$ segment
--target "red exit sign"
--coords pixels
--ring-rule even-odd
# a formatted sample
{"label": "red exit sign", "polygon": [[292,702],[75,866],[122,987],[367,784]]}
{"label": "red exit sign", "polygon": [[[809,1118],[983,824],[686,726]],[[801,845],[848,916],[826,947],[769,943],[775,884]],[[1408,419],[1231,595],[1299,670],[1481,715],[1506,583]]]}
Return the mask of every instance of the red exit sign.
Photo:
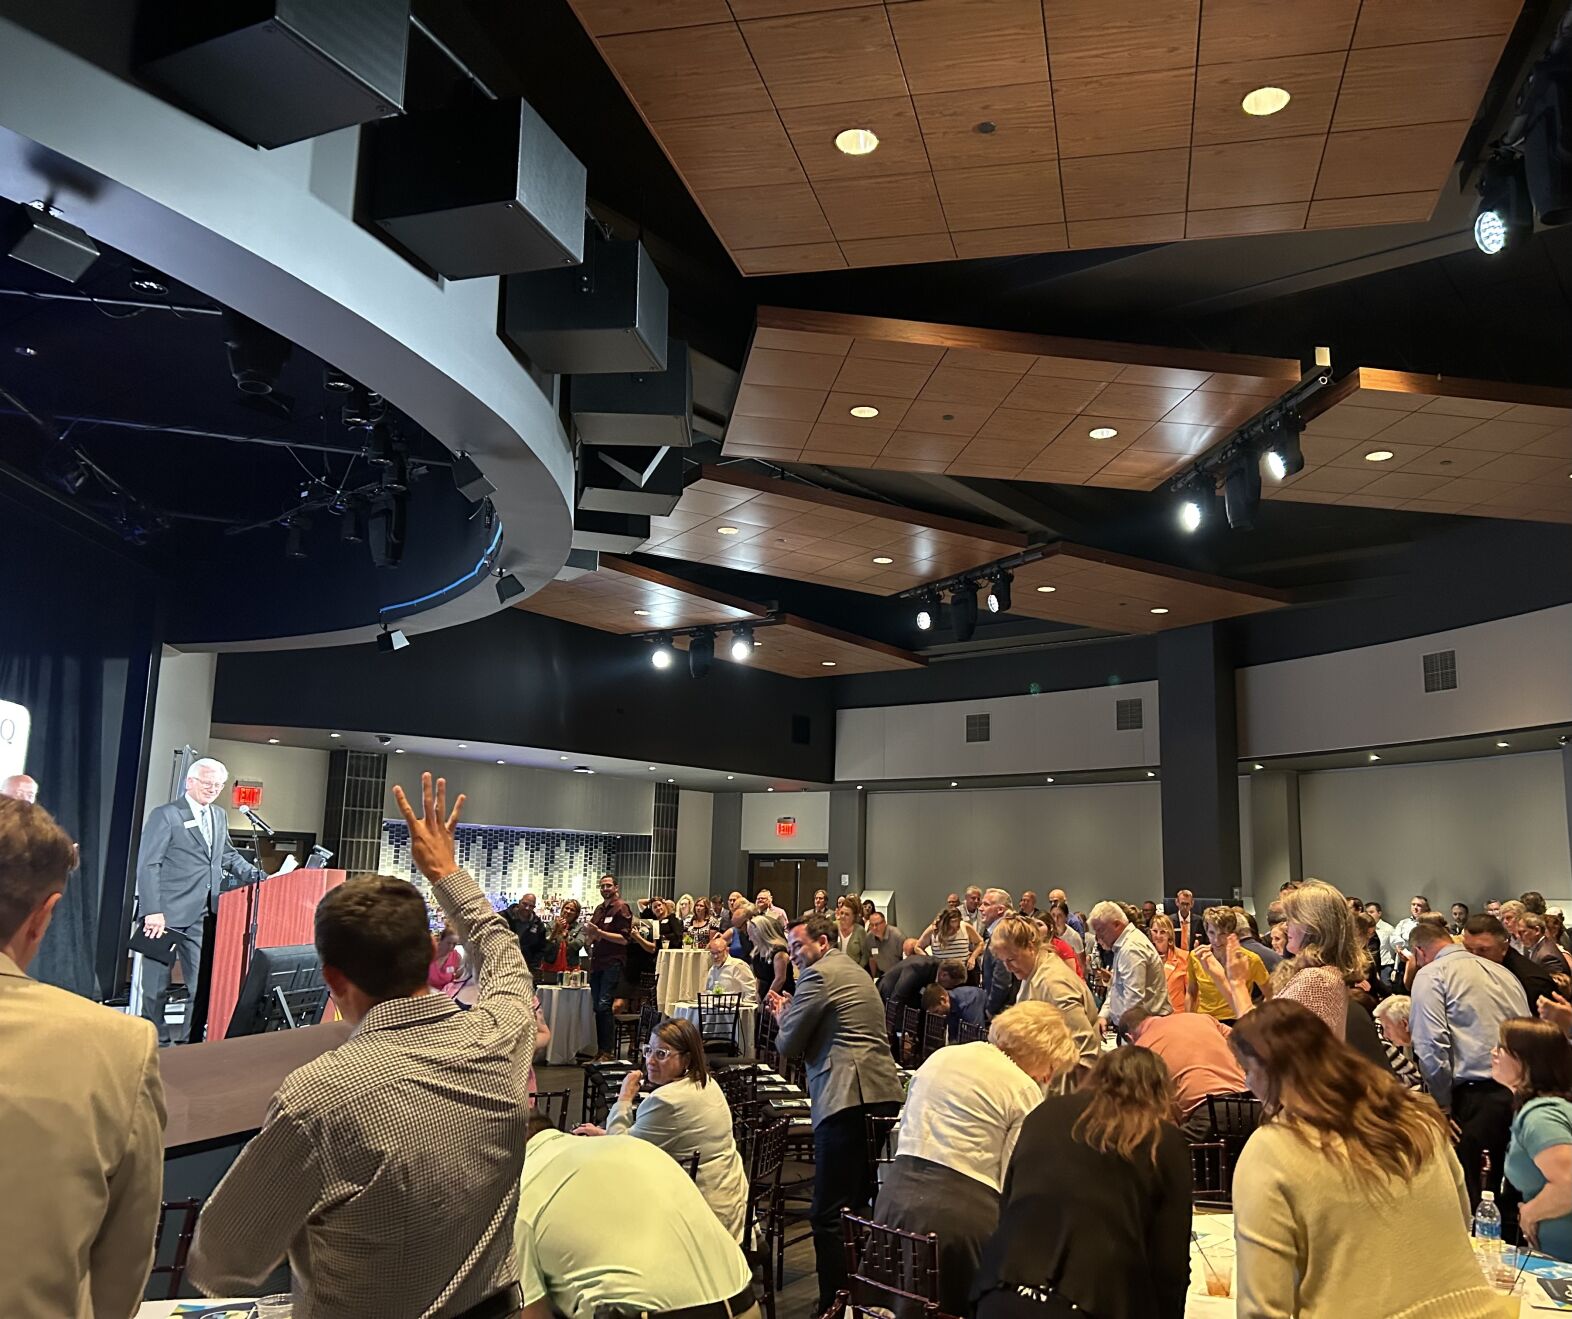
{"label": "red exit sign", "polygon": [[776,833],[779,838],[791,838],[795,836],[797,823],[794,817],[779,817],[776,822]]}
{"label": "red exit sign", "polygon": [[257,808],[262,804],[263,785],[262,781],[236,781],[232,786],[232,804],[237,809],[243,807],[253,809]]}

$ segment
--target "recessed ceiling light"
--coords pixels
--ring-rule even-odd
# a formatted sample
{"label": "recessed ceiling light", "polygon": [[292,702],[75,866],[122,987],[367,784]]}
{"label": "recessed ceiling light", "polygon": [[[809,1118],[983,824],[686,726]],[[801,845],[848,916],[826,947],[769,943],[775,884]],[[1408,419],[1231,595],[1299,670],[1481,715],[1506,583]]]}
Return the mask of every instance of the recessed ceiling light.
{"label": "recessed ceiling light", "polygon": [[1091,429],[1088,433],[1088,437],[1095,441],[1108,440],[1116,437],[1118,433],[1116,428],[1103,426]]}
{"label": "recessed ceiling light", "polygon": [[766,790],[768,792],[774,792],[775,790],[773,786],[769,786]]}
{"label": "recessed ceiling light", "polygon": [[1509,747],[1510,743],[1499,739],[1496,743],[1497,748],[1505,749]]}
{"label": "recessed ceiling light", "polygon": [[573,771],[573,772],[582,774],[593,775],[596,771],[592,768],[585,766],[576,766]]}
{"label": "recessed ceiling light", "polygon": [[677,780],[673,777],[667,779],[668,784],[674,784]]}
{"label": "recessed ceiling light", "polygon": [[394,754],[405,754],[405,749],[401,748],[394,748]]}
{"label": "recessed ceiling light", "polygon": [[143,278],[132,279],[129,286],[132,291],[152,296],[166,296],[169,289],[163,284],[155,280]]}
{"label": "recessed ceiling light", "polygon": [[1378,754],[1370,753],[1368,757],[1369,762],[1377,762],[1381,760],[1381,758]]}
{"label": "recessed ceiling light", "polygon": [[1242,100],[1241,107],[1244,112],[1250,115],[1260,117],[1276,114],[1286,107],[1291,99],[1290,93],[1280,87],[1264,86],[1249,92]]}
{"label": "recessed ceiling light", "polygon": [[834,140],[835,145],[842,153],[852,156],[861,156],[871,154],[879,145],[879,139],[873,131],[863,128],[849,128],[838,133]]}
{"label": "recessed ceiling light", "polygon": [[1042,593],[1046,594],[1055,592],[1057,588],[1055,586],[1047,585],[1042,585],[1035,588],[1037,593]]}
{"label": "recessed ceiling light", "polygon": [[872,562],[877,565],[889,565],[893,563],[893,557],[880,555],[873,558]]}
{"label": "recessed ceiling light", "polygon": [[733,781],[735,776],[733,775],[726,775],[727,781]]}
{"label": "recessed ceiling light", "polygon": [[835,667],[837,666],[835,661],[821,661],[821,667]]}
{"label": "recessed ceiling light", "polygon": [[641,617],[648,617],[651,611],[644,609],[635,609],[633,612],[634,616]]}
{"label": "recessed ceiling light", "polygon": [[505,765],[506,761],[503,759],[498,759],[495,763],[499,765]]}
{"label": "recessed ceiling light", "polygon": [[950,781],[950,788],[958,788],[958,782],[956,781]]}
{"label": "recessed ceiling light", "polygon": [[855,418],[862,419],[871,419],[879,416],[879,409],[870,405],[860,405],[850,408],[850,415]]}
{"label": "recessed ceiling light", "polygon": [[1156,776],[1154,771],[1146,771],[1146,777],[1151,778],[1155,778]]}
{"label": "recessed ceiling light", "polygon": [[1378,463],[1388,461],[1394,457],[1393,451],[1377,449],[1370,452],[1364,455],[1365,461]]}
{"label": "recessed ceiling light", "polygon": [[559,760],[564,761],[569,759],[568,755],[564,754],[559,755]]}
{"label": "recessed ceiling light", "polygon": [[468,745],[462,742],[457,744],[458,749],[467,749]]}
{"label": "recessed ceiling light", "polygon": [[1051,784],[1055,782],[1055,778],[1053,776],[1049,776],[1045,778],[1045,782]]}
{"label": "recessed ceiling light", "polygon": [[861,791],[862,790],[864,785],[858,784],[860,785],[856,785],[857,790]]}
{"label": "recessed ceiling light", "polygon": [[329,737],[333,739],[339,739],[342,735],[338,732],[330,732]]}
{"label": "recessed ceiling light", "polygon": [[1261,771],[1264,769],[1264,765],[1260,763],[1254,763],[1253,766],[1253,770],[1257,771]]}
{"label": "recessed ceiling light", "polygon": [[268,741],[269,744],[279,744],[279,739],[275,738],[269,738]]}
{"label": "recessed ceiling light", "polygon": [[737,535],[740,529],[733,526],[721,526],[716,529],[718,534],[726,536]]}
{"label": "recessed ceiling light", "polygon": [[651,765],[647,767],[648,771],[653,772],[657,771],[657,766]]}
{"label": "recessed ceiling light", "polygon": [[1152,607],[1149,612],[1154,615],[1165,615],[1170,612],[1168,608],[1164,607]]}
{"label": "recessed ceiling light", "polygon": [[35,358],[38,354],[38,350],[32,346],[24,345],[19,345],[14,348],[14,354],[27,358]]}

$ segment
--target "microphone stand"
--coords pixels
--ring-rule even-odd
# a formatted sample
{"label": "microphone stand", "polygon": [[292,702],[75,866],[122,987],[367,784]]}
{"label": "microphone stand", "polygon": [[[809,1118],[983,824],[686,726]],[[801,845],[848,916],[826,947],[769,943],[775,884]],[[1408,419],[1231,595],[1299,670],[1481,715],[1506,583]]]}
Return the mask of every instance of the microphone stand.
{"label": "microphone stand", "polygon": [[[243,964],[242,979],[248,973],[252,956],[255,950],[259,917],[257,884],[248,884],[247,889],[247,925],[243,949]],[[260,868],[260,837],[264,835],[269,838],[275,837],[275,831],[249,807],[242,806],[238,808],[251,826],[252,834],[253,862]]]}

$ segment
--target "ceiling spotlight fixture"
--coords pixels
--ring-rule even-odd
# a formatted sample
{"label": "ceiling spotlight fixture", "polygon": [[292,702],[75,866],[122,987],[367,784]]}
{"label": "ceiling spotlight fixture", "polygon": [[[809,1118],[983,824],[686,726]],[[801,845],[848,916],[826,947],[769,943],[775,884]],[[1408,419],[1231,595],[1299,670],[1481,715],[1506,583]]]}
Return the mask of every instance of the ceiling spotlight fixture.
{"label": "ceiling spotlight fixture", "polygon": [[169,290],[165,285],[155,280],[144,278],[136,278],[129,281],[129,286],[132,291],[146,296],[159,297],[167,296]]}
{"label": "ceiling spotlight fixture", "polygon": [[1116,428],[1105,426],[1092,428],[1088,433],[1090,440],[1101,441],[1117,437],[1118,433]]}
{"label": "ceiling spotlight fixture", "polygon": [[822,667],[832,668],[837,666],[837,662],[833,661],[825,660],[820,662]]}
{"label": "ceiling spotlight fixture", "polygon": [[1191,498],[1183,501],[1179,507],[1178,518],[1181,529],[1187,533],[1195,533],[1201,526],[1204,519],[1203,507],[1197,499]]}
{"label": "ceiling spotlight fixture", "polygon": [[667,779],[668,784],[672,784],[676,783],[676,780],[673,776]]}
{"label": "ceiling spotlight fixture", "polygon": [[15,354],[25,358],[34,358],[38,356],[38,350],[32,346],[26,345],[17,345],[13,350]]}
{"label": "ceiling spotlight fixture", "polygon": [[949,786],[953,789],[959,786],[957,781],[951,781]]}
{"label": "ceiling spotlight fixture", "polygon": [[634,616],[639,617],[646,617],[650,616],[650,611],[646,609],[635,609],[633,612]]}
{"label": "ceiling spotlight fixture", "polygon": [[937,593],[930,589],[921,597],[915,623],[920,631],[930,631],[935,626],[939,609],[939,601]]}
{"label": "ceiling spotlight fixture", "polygon": [[1170,612],[1168,608],[1164,607],[1154,607],[1149,610],[1150,614],[1161,616],[1166,615]]}
{"label": "ceiling spotlight fixture", "polygon": [[269,738],[268,741],[269,744],[275,745],[279,743],[279,739],[275,738]]}
{"label": "ceiling spotlight fixture", "polygon": [[559,760],[564,761],[569,759],[568,755],[564,754],[559,755]]}
{"label": "ceiling spotlight fixture", "polygon": [[503,759],[498,759],[495,763],[499,765],[505,765],[506,761]]}
{"label": "ceiling spotlight fixture", "polygon": [[341,733],[337,732],[330,732],[329,737],[333,739],[338,739],[342,737]]}
{"label": "ceiling spotlight fixture", "polygon": [[1252,767],[1254,771],[1261,771],[1264,769],[1264,765],[1260,763],[1254,763]]}
{"label": "ceiling spotlight fixture", "polygon": [[715,634],[712,630],[691,635],[688,650],[690,676],[697,680],[709,675],[713,662],[715,651]]}
{"label": "ceiling spotlight fixture", "polygon": [[1055,782],[1055,778],[1052,776],[1048,776],[1045,780],[1046,783],[1051,784]]}
{"label": "ceiling spotlight fixture", "polygon": [[772,785],[766,788],[766,792],[773,792],[776,790]]}
{"label": "ceiling spotlight fixture", "polygon": [[579,774],[593,775],[596,771],[592,768],[580,765],[574,767],[573,772]]}
{"label": "ceiling spotlight fixture", "polygon": [[1288,105],[1291,99],[1290,93],[1282,88],[1270,86],[1263,86],[1248,93],[1241,102],[1241,108],[1246,114],[1257,117],[1264,117],[1278,113]]}
{"label": "ceiling spotlight fixture", "polygon": [[652,765],[646,768],[651,772],[655,772],[657,768],[656,766]]}
{"label": "ceiling spotlight fixture", "polygon": [[669,638],[662,637],[656,644],[651,655],[651,663],[656,669],[663,670],[669,668],[675,660],[674,649]]}
{"label": "ceiling spotlight fixture", "polygon": [[1375,753],[1370,753],[1368,757],[1368,761],[1373,763],[1381,760],[1381,757]]}
{"label": "ceiling spotlight fixture", "polygon": [[852,417],[859,419],[871,419],[879,416],[879,408],[869,405],[860,405],[852,407],[849,411]]}
{"label": "ceiling spotlight fixture", "polygon": [[1054,593],[1057,588],[1051,585],[1040,585],[1035,588],[1036,592],[1045,594]]}
{"label": "ceiling spotlight fixture", "polygon": [[1012,602],[1011,585],[1013,581],[1013,574],[1006,570],[1001,569],[992,579],[992,583],[986,601],[989,612],[995,614],[1008,612]]}
{"label": "ceiling spotlight fixture", "polygon": [[384,653],[392,653],[408,647],[409,642],[403,631],[399,629],[388,629],[384,624],[384,630],[376,639],[377,648]]}
{"label": "ceiling spotlight fixture", "polygon": [[964,582],[951,590],[950,597],[951,621],[955,639],[962,643],[970,641],[975,633],[978,617],[977,585],[972,582]]}
{"label": "ceiling spotlight fixture", "polygon": [[1497,748],[1504,749],[1509,748],[1510,744],[1509,742],[1502,740],[1498,740],[1496,743]]}
{"label": "ceiling spotlight fixture", "polygon": [[1145,776],[1151,779],[1156,777],[1155,771],[1147,771]]}
{"label": "ceiling spotlight fixture", "polygon": [[893,563],[893,558],[889,556],[881,555],[873,557],[872,562],[877,565],[884,566],[889,565]]}
{"label": "ceiling spotlight fixture", "polygon": [[756,644],[751,627],[744,625],[734,629],[729,651],[731,659],[735,662],[744,662],[750,659],[753,650]]}
{"label": "ceiling spotlight fixture", "polygon": [[394,754],[405,754],[405,749],[401,748],[394,748]]}
{"label": "ceiling spotlight fixture", "polygon": [[457,744],[457,749],[468,749],[468,744],[461,742]]}
{"label": "ceiling spotlight fixture", "polygon": [[1274,481],[1282,481],[1299,473],[1304,468],[1304,457],[1300,440],[1303,423],[1296,414],[1290,414],[1272,425],[1264,455],[1268,473]]}
{"label": "ceiling spotlight fixture", "polygon": [[1524,156],[1514,151],[1498,151],[1481,169],[1478,187],[1480,201],[1473,227],[1474,240],[1478,249],[1486,255],[1496,255],[1514,245],[1522,243],[1534,230],[1534,211],[1527,179]]}
{"label": "ceiling spotlight fixture", "polygon": [[1395,456],[1392,451],[1381,449],[1376,449],[1364,455],[1364,459],[1368,462],[1379,463],[1391,460]]}
{"label": "ceiling spotlight fixture", "polygon": [[844,154],[852,156],[863,156],[871,153],[879,146],[879,139],[873,131],[865,128],[849,128],[838,133],[834,139],[835,146]]}
{"label": "ceiling spotlight fixture", "polygon": [[1224,478],[1224,511],[1229,528],[1236,530],[1247,530],[1253,527],[1261,495],[1261,477],[1259,460],[1254,450],[1244,452],[1230,465]]}
{"label": "ceiling spotlight fixture", "polygon": [[733,781],[735,776],[728,774],[726,777],[728,781]]}
{"label": "ceiling spotlight fixture", "polygon": [[735,526],[721,526],[716,528],[717,534],[725,536],[732,536],[739,534],[739,528]]}

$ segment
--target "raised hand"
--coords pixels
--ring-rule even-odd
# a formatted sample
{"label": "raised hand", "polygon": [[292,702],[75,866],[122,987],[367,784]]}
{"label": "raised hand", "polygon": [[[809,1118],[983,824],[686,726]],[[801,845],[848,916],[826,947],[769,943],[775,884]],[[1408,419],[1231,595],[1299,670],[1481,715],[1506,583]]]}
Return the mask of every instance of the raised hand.
{"label": "raised hand", "polygon": [[436,882],[458,869],[454,844],[454,834],[465,799],[461,793],[448,813],[445,779],[437,778],[434,793],[431,773],[425,771],[422,775],[422,815],[417,818],[401,786],[395,785],[394,794],[396,802],[410,830],[413,858],[418,869],[430,882]]}
{"label": "raised hand", "polygon": [[1538,1014],[1541,1019],[1555,1026],[1565,1034],[1572,1035],[1572,1004],[1560,993],[1554,993],[1547,997],[1541,997],[1538,1007]]}

